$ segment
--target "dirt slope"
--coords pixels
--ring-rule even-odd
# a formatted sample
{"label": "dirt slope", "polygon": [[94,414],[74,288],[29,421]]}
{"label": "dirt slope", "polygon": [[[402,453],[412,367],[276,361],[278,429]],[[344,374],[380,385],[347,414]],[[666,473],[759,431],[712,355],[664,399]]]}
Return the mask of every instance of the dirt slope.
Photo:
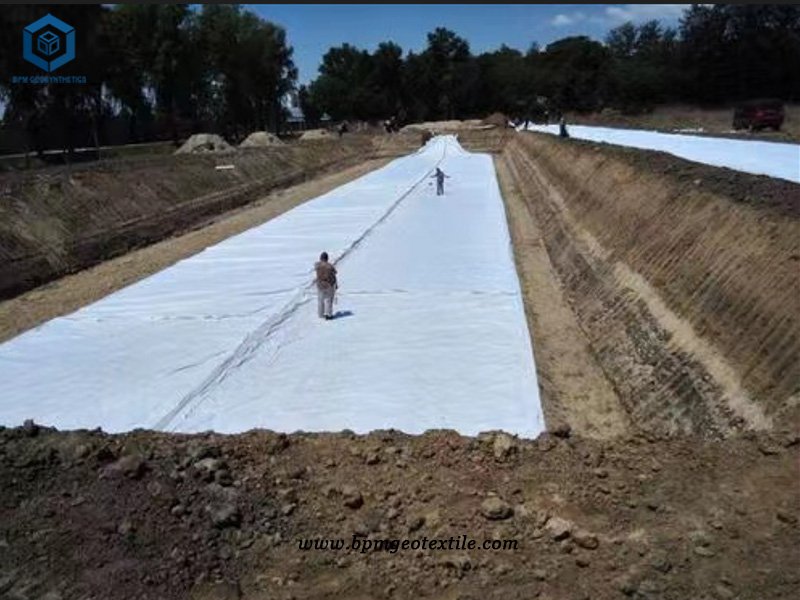
{"label": "dirt slope", "polygon": [[386,140],[367,135],[349,135],[342,138],[236,151],[229,153],[173,156],[163,155],[102,162],[25,172],[0,174],[0,298],[8,298],[52,280],[188,229],[211,217],[249,203],[273,190],[296,184],[319,175],[326,169],[347,168],[375,157],[404,154],[418,142],[413,136],[393,136]]}
{"label": "dirt slope", "polygon": [[559,283],[558,275],[553,266],[531,203],[521,189],[523,177],[511,162],[496,156],[495,164],[506,208],[517,267],[524,299],[529,330],[531,334],[545,420],[550,428],[566,424],[582,434],[593,437],[615,437],[629,429],[629,419],[618,398],[616,392],[592,353],[591,346]]}
{"label": "dirt slope", "polygon": [[[95,432],[58,433],[31,427],[0,431],[0,593],[4,598],[227,599],[383,598],[656,599],[789,599],[800,595],[797,465],[800,454],[799,436],[786,433],[733,438],[724,442],[703,443],[693,438],[661,439],[639,436],[607,442],[549,436],[523,443],[503,435],[469,439],[444,431],[411,438],[391,431],[364,436],[341,434],[283,436],[259,431],[236,436],[177,436],[140,432],[115,437]],[[445,539],[444,549],[382,551],[300,550],[300,541],[315,538],[354,540],[365,541]],[[517,541],[517,548],[458,550],[448,540],[466,535],[482,546],[485,540]]]}
{"label": "dirt slope", "polygon": [[568,122],[591,125],[648,129],[670,132],[684,130],[693,134],[729,135],[746,139],[758,139],[783,142],[800,142],[800,105],[790,104],[785,107],[786,118],[780,133],[769,130],[751,133],[744,130],[733,132],[732,127],[733,108],[706,109],[687,105],[668,105],[656,107],[651,113],[636,115],[624,115],[616,111],[609,110],[593,114],[567,114]]}
{"label": "dirt slope", "polygon": [[[659,431],[681,431],[716,437],[741,428],[768,428],[774,420],[796,419],[800,378],[800,307],[798,257],[800,253],[800,185],[696,165],[662,154],[631,151],[525,133],[507,145],[503,154],[533,220],[537,222],[553,270],[598,364],[636,426]],[[542,307],[547,298],[533,294],[528,302]]]}
{"label": "dirt slope", "polygon": [[388,157],[365,161],[348,168],[337,166],[330,174],[325,170],[312,179],[289,187],[276,190],[244,206],[210,218],[196,224],[192,230],[137,249],[31,290],[8,300],[0,302],[0,343],[53,318],[73,312],[122,288],[159,271],[210,246],[267,221],[300,204],[327,192],[386,164]]}

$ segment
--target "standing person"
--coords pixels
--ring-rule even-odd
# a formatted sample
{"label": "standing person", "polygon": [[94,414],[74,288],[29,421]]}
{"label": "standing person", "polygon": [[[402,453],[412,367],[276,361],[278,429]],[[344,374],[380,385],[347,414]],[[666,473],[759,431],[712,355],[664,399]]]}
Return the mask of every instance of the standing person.
{"label": "standing person", "polygon": [[434,175],[432,177],[436,179],[437,189],[437,196],[444,194],[444,178],[451,178],[445,174],[441,169],[437,167]]}
{"label": "standing person", "polygon": [[322,252],[319,261],[315,263],[316,283],[318,295],[318,316],[327,320],[332,319],[333,302],[335,293],[338,288],[337,272],[334,266],[329,262],[329,258],[327,252]]}
{"label": "standing person", "polygon": [[559,136],[563,138],[568,138],[569,136],[566,125],[566,121],[563,115],[561,116],[559,123]]}

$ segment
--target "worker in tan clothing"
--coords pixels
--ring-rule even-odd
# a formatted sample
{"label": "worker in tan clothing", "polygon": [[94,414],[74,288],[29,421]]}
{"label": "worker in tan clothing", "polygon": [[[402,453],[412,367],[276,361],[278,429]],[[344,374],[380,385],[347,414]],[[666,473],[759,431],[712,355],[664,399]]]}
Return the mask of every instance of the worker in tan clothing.
{"label": "worker in tan clothing", "polygon": [[316,283],[318,295],[318,316],[327,320],[333,319],[332,311],[335,292],[338,287],[337,278],[337,272],[334,266],[329,262],[328,253],[324,252],[320,255],[320,259],[315,265],[316,279]]}

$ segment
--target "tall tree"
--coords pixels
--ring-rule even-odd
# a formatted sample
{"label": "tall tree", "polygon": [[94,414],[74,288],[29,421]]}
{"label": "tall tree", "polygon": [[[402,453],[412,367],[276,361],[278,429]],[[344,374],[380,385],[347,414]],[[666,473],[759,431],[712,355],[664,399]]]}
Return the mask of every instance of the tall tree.
{"label": "tall tree", "polygon": [[429,110],[438,118],[452,119],[460,112],[468,112],[474,99],[473,95],[478,77],[477,65],[473,62],[468,42],[450,30],[439,27],[427,35],[428,45],[422,56],[424,66],[427,71],[425,78],[431,92]]}
{"label": "tall tree", "polygon": [[551,44],[537,58],[534,68],[538,71],[544,94],[549,97],[553,105],[559,110],[591,111],[603,106],[608,89],[609,52],[605,46],[584,36],[564,38]]}
{"label": "tall tree", "polygon": [[311,86],[311,95],[316,105],[326,112],[335,120],[368,118],[373,110],[369,103],[373,100],[369,84],[372,74],[372,67],[369,53],[346,43],[339,47],[332,48],[324,55],[319,69],[320,75]]}
{"label": "tall tree", "polygon": [[675,39],[677,34],[671,29],[663,29],[657,21],[651,21],[636,27],[630,22],[610,31],[605,41],[611,55],[611,66],[608,79],[609,102],[626,112],[637,112],[650,109],[654,104],[668,100],[677,98],[678,74],[675,65],[677,59]]}
{"label": "tall tree", "polygon": [[303,114],[306,123],[311,126],[317,126],[322,116],[322,112],[312,98],[307,86],[302,84],[298,89],[298,99],[299,107]]}
{"label": "tall tree", "polygon": [[288,45],[284,29],[261,19],[254,14],[243,10],[240,5],[204,5],[198,19],[198,39],[208,66],[206,75],[210,88],[209,100],[215,119],[223,124],[224,131],[233,138],[240,138],[253,129],[277,129],[281,121],[280,100],[292,88],[298,74],[292,59],[293,49]]}
{"label": "tall tree", "polygon": [[477,61],[480,71],[480,83],[477,108],[481,113],[486,114],[496,111],[500,111],[510,115],[525,113],[526,97],[525,83],[526,77],[524,55],[519,51],[503,45],[496,51],[482,54],[477,57]]}
{"label": "tall tree", "polygon": [[395,115],[402,109],[402,99],[403,52],[400,46],[392,42],[385,42],[380,44],[372,56],[372,80],[369,84],[374,87],[377,93],[377,102],[374,113],[379,119]]}

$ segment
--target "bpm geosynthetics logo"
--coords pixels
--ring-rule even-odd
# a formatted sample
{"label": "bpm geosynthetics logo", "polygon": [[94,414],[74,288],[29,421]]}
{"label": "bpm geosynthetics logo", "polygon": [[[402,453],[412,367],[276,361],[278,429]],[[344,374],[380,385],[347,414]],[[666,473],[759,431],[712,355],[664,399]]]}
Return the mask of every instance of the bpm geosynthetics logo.
{"label": "bpm geosynthetics logo", "polygon": [[23,33],[23,58],[48,73],[52,72],[75,58],[75,31],[73,27],[50,14],[47,15],[25,27]]}

